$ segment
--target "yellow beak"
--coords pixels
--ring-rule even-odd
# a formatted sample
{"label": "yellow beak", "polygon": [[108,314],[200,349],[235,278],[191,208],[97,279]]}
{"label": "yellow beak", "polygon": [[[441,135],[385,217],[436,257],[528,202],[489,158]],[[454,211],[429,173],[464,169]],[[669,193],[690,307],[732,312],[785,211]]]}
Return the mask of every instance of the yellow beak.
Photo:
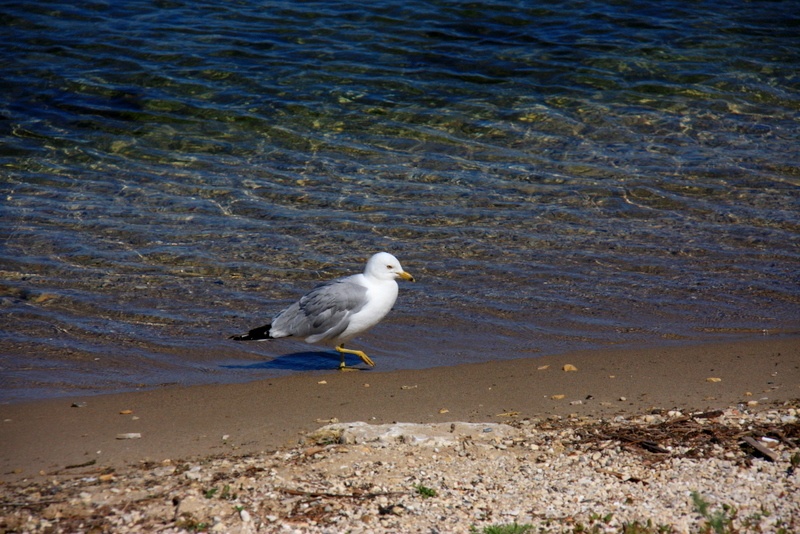
{"label": "yellow beak", "polygon": [[413,276],[407,272],[404,271],[397,274],[398,277],[403,279],[404,280],[414,282],[415,280]]}

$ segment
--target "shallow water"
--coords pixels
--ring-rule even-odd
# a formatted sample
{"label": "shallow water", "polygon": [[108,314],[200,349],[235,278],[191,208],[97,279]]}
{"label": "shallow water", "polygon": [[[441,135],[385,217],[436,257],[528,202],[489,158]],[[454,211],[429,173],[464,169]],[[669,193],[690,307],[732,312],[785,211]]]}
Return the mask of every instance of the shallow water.
{"label": "shallow water", "polygon": [[366,257],[378,249],[394,252],[419,282],[402,285],[396,308],[383,325],[351,344],[365,349],[383,370],[426,367],[626,344],[653,344],[797,330],[800,319],[800,18],[793,2],[662,2],[656,5],[627,2],[368,2],[334,6],[327,2],[40,2],[2,8],[3,90],[0,94],[0,284],[2,400],[14,400],[182,383],[238,381],[331,367],[337,357],[300,343],[235,344],[225,337],[260,325],[318,281],[360,270]]}

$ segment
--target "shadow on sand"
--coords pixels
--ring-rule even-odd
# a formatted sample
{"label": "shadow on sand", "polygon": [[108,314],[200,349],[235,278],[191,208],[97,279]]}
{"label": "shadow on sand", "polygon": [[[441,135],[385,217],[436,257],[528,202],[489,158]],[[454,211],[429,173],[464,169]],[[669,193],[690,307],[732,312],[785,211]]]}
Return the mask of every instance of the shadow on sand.
{"label": "shadow on sand", "polygon": [[[240,364],[222,365],[221,367],[228,369],[251,369],[255,370],[274,369],[301,371],[328,370],[337,370],[341,361],[341,356],[337,353],[317,351],[305,351],[279,356],[270,360],[247,364]],[[346,355],[346,366],[353,367],[363,363],[358,356]]]}

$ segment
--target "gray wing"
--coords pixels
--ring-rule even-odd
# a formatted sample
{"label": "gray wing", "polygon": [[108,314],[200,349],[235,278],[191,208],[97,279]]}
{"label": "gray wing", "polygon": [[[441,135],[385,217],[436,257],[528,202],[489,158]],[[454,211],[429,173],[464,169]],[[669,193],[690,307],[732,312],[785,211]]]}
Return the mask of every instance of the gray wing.
{"label": "gray wing", "polygon": [[346,330],[350,317],[366,305],[366,288],[354,282],[349,277],[319,285],[297,302],[282,312],[273,320],[271,333],[274,337],[291,336],[301,337],[312,343],[334,338]]}

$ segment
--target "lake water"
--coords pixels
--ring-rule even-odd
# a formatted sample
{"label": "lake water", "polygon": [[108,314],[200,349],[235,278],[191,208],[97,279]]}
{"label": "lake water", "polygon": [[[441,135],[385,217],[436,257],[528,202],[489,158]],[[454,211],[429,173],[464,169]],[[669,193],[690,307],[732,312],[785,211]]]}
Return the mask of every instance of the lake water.
{"label": "lake water", "polygon": [[0,121],[0,400],[17,400],[183,384],[241,381],[335,367],[338,356],[294,341],[239,345],[226,337],[260,325],[319,281],[361,270],[371,252],[392,251],[419,282],[402,284],[397,306],[384,323],[349,345],[366,350],[382,370],[429,367],[621,345],[650,345],[798,331],[800,321],[800,13],[795,2],[459,1],[282,2],[153,0],[64,2],[45,0],[2,5]]}

